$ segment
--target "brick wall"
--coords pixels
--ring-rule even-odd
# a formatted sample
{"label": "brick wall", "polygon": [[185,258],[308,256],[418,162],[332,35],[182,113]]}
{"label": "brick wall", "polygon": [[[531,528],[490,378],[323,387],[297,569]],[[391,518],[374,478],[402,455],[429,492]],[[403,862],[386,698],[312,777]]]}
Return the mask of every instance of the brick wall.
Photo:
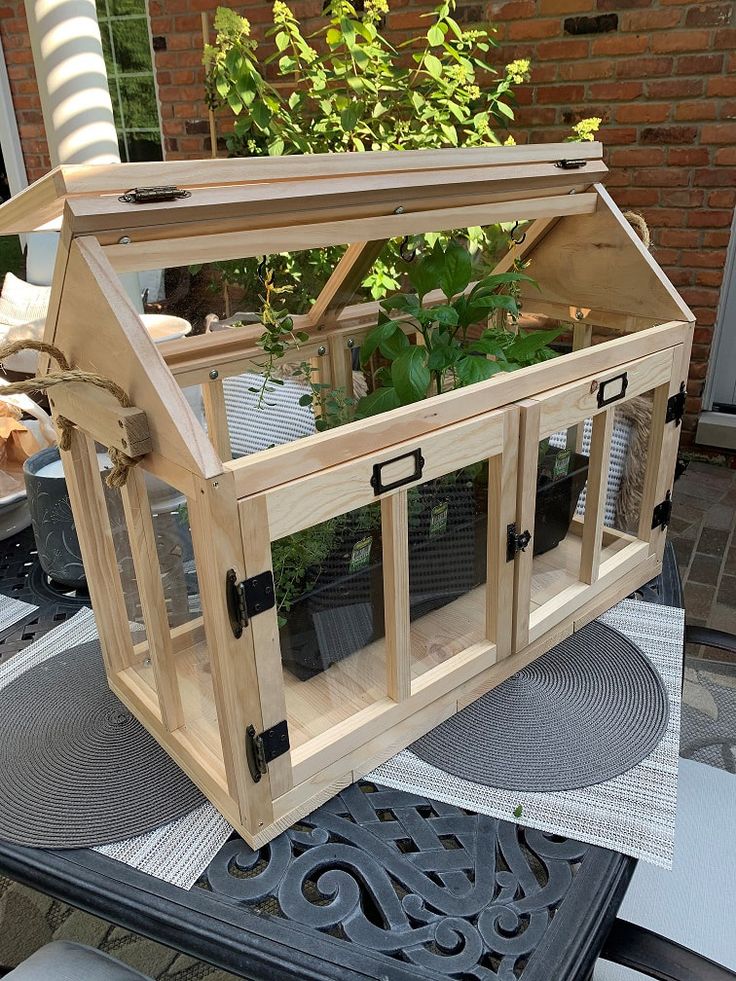
{"label": "brick wall", "polygon": [[31,182],[42,176],[50,167],[41,107],[35,75],[23,0],[0,0],[0,31],[15,112],[28,178]]}
{"label": "brick wall", "polygon": [[[564,138],[573,122],[586,115],[601,115],[607,164],[613,169],[606,183],[619,205],[641,211],[650,225],[656,257],[698,317],[691,369],[686,435],[694,430],[703,387],[736,193],[736,2],[721,0],[699,4],[674,0],[458,0],[458,18],[467,24],[488,21],[497,24],[500,49],[494,56],[500,66],[516,57],[529,57],[533,62],[532,83],[519,90],[517,120],[512,129],[519,142],[541,142]],[[210,143],[203,89],[201,11],[214,12],[219,0],[149,0],[165,149],[168,159],[209,156]],[[23,0],[0,0],[1,29],[31,177],[46,169],[40,111],[33,86],[30,49],[22,34],[24,29]],[[436,0],[393,0],[385,32],[395,38],[427,28],[421,15],[434,6]],[[271,24],[271,4],[262,0],[242,0],[232,5],[248,17],[258,35]],[[323,0],[293,0],[291,5],[308,30],[319,25]],[[217,128],[224,134],[229,120],[223,114]]]}

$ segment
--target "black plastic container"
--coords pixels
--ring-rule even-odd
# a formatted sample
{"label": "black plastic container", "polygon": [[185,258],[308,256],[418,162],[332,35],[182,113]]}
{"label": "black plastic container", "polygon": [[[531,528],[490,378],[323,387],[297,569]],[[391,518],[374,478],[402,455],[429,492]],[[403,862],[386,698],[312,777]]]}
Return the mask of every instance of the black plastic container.
{"label": "black plastic container", "polygon": [[[382,546],[379,528],[372,532],[347,532],[329,557],[322,563],[315,586],[294,602],[280,631],[282,662],[296,677],[305,680],[384,636]],[[415,620],[450,603],[486,580],[486,487],[475,484],[472,478],[452,477],[429,481],[410,492],[409,521],[410,619]],[[362,568],[352,571],[356,549],[364,548],[370,538],[369,560]]]}
{"label": "black plastic container", "polygon": [[[533,541],[533,552],[535,556],[543,554],[558,546],[567,535],[575,513],[579,497],[586,483],[588,474],[588,457],[578,453],[571,453],[567,473],[554,477],[541,471],[538,480],[535,513],[535,525]],[[545,461],[552,457],[558,457],[566,451],[553,451],[545,457]]]}

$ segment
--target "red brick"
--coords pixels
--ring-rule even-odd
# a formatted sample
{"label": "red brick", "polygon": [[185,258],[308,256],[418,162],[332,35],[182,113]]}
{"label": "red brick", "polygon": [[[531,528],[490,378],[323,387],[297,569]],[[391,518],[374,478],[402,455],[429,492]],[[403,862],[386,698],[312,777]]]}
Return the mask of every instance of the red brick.
{"label": "red brick", "polygon": [[651,37],[652,51],[660,53],[666,53],[688,51],[704,51],[710,47],[710,36],[708,31],[678,31],[656,34]]}
{"label": "red brick", "polygon": [[720,106],[719,117],[724,120],[732,120],[736,119],[736,100],[732,100],[728,101],[723,101]]}
{"label": "red brick", "polygon": [[675,120],[711,120],[716,118],[716,107],[714,103],[706,100],[681,103],[675,107]]}
{"label": "red brick", "polygon": [[[533,85],[555,81],[557,80],[558,70],[558,65],[550,63],[542,65],[532,65],[531,71]],[[517,99],[523,90],[517,90]]]}
{"label": "red brick", "polygon": [[560,33],[560,23],[558,19],[530,19],[512,22],[506,26],[506,36],[512,40],[520,40],[557,37]]}
{"label": "red brick", "polygon": [[636,146],[612,150],[609,158],[611,167],[658,166],[664,164],[665,152],[662,148],[646,148]]}
{"label": "red brick", "polygon": [[708,211],[697,211],[688,213],[687,222],[689,227],[696,227],[715,228],[730,227],[733,216],[732,210],[712,210]]}
{"label": "red brick", "polygon": [[709,161],[709,152],[707,148],[695,147],[691,148],[669,147],[667,153],[667,161],[670,166],[705,166]]}
{"label": "red brick", "polygon": [[673,266],[677,266],[681,260],[682,254],[681,252],[674,249],[657,248],[657,260],[660,265],[664,267]]}
{"label": "red brick", "polygon": [[635,127],[607,127],[600,135],[605,143],[610,146],[616,146],[635,143],[638,135]]}
{"label": "red brick", "polygon": [[659,193],[657,189],[651,188],[640,188],[626,187],[617,189],[614,196],[617,204],[622,207],[647,207],[656,205],[658,201]]}
{"label": "red brick", "polygon": [[[585,59],[581,61],[574,61],[567,64],[563,63],[558,66],[558,71],[560,80],[568,81],[609,78],[613,78],[615,74],[615,62],[610,59],[593,60]],[[533,66],[533,77],[540,66]]]}
{"label": "red brick", "polygon": [[531,107],[526,107],[516,112],[516,125],[529,126],[552,125],[556,120],[556,110],[552,107],[545,108],[533,106]]}
{"label": "red brick", "polygon": [[701,234],[695,230],[678,228],[664,228],[659,232],[658,241],[664,246],[676,248],[699,248]]}
{"label": "red brick", "polygon": [[661,79],[648,82],[646,88],[648,97],[655,99],[677,99],[698,96],[702,95],[704,88],[704,81],[700,79],[691,79],[681,78],[679,79]]}
{"label": "red brick", "polygon": [[736,76],[724,76],[706,79],[706,93],[710,96],[732,96],[736,95]]}
{"label": "red brick", "polygon": [[605,11],[620,11],[639,8],[646,8],[650,6],[650,0],[597,0],[597,9]]}
{"label": "red brick", "polygon": [[641,143],[650,145],[667,144],[689,144],[694,142],[698,134],[697,128],[693,126],[671,126],[667,127],[649,127],[642,130],[640,135]]}
{"label": "red brick", "polygon": [[644,186],[661,187],[686,187],[689,183],[689,174],[685,171],[673,168],[661,167],[656,168],[637,170],[634,175],[633,183]]}
{"label": "red brick", "polygon": [[704,306],[715,305],[718,300],[718,290],[702,288],[688,288],[682,291],[683,297],[688,305],[700,305]]}
{"label": "red brick", "polygon": [[641,78],[646,79],[652,76],[661,76],[671,74],[673,66],[673,58],[659,57],[644,57],[640,58],[622,59],[617,62],[616,69],[617,77],[624,78]]}
{"label": "red brick", "polygon": [[588,41],[577,39],[565,39],[540,43],[536,48],[536,57],[541,60],[560,60],[582,58],[588,56]]}
{"label": "red brick", "polygon": [[630,102],[640,97],[644,92],[643,82],[631,81],[629,82],[605,82],[593,83],[588,86],[588,100]]}
{"label": "red brick", "polygon": [[554,86],[548,86],[539,88],[537,92],[537,103],[546,104],[564,105],[578,102],[583,99],[585,91],[583,85],[558,85]]}
{"label": "red brick", "polygon": [[732,187],[736,186],[736,169],[729,169],[719,167],[715,168],[702,168],[694,172],[694,181],[698,186],[719,188],[724,186],[728,187]]}
{"label": "red brick", "polygon": [[712,340],[712,328],[699,326],[693,331],[693,342],[699,345],[704,344],[710,344]]}
{"label": "red brick", "polygon": [[641,54],[647,50],[649,42],[647,36],[631,35],[620,36],[611,35],[595,38],[592,43],[592,56],[604,56],[634,54]]}
{"label": "red brick", "polygon": [[725,263],[726,257],[726,249],[730,240],[730,231],[718,230],[704,231],[703,242],[704,246],[715,251],[704,254],[703,258],[709,260],[699,263],[692,263],[698,265],[706,265],[721,266]]}
{"label": "red brick", "polygon": [[715,159],[715,164],[729,166],[736,165],[736,147],[724,147],[716,150]]}
{"label": "red brick", "polygon": [[674,208],[666,208],[661,206],[648,212],[647,218],[648,222],[651,227],[677,229],[682,227],[683,221],[683,212],[680,207]]}
{"label": "red brick", "polygon": [[701,130],[701,142],[705,143],[728,144],[732,145],[736,144],[736,123],[719,123],[721,124],[704,125]]}
{"label": "red brick", "polygon": [[708,207],[713,208],[733,208],[736,204],[736,190],[728,189],[716,190],[709,193],[708,198]]}
{"label": "red brick", "polygon": [[705,193],[702,189],[662,189],[660,192],[660,203],[665,206],[670,207],[680,207],[684,208],[697,207],[701,207],[703,204]]}
{"label": "red brick", "polygon": [[714,47],[718,49],[730,51],[736,48],[736,28],[716,30],[714,38]]}
{"label": "red brick", "polygon": [[[396,12],[391,12],[388,17],[388,25],[391,30],[417,30],[426,31],[428,21],[425,15],[426,11],[416,11]],[[250,9],[248,15],[249,20],[253,18]]]}
{"label": "red brick", "polygon": [[540,0],[538,7],[541,14],[548,15],[578,13],[595,10],[595,0]]}
{"label": "red brick", "polygon": [[670,104],[642,103],[630,105],[623,105],[618,107],[616,111],[616,118],[619,123],[660,123],[667,120],[672,108]]}
{"label": "red brick", "polygon": [[504,4],[497,8],[495,4],[491,5],[490,15],[493,20],[506,21],[515,19],[528,18],[534,17],[536,13],[536,3],[532,0],[514,0]]}
{"label": "red brick", "polygon": [[624,31],[646,31],[673,28],[680,22],[681,12],[676,9],[650,9],[629,11],[622,14],[619,23],[620,29]]}
{"label": "red brick", "polygon": [[720,288],[723,280],[723,270],[704,270],[697,273],[695,277],[695,282],[699,285]]}
{"label": "red brick", "polygon": [[701,55],[686,55],[677,58],[675,66],[675,73],[685,75],[716,74],[723,70],[724,60],[723,55],[707,54]]}
{"label": "red brick", "polygon": [[675,286],[679,288],[692,285],[693,281],[693,276],[691,272],[684,268],[676,268],[667,270],[667,275],[671,283]]}
{"label": "red brick", "polygon": [[685,18],[685,24],[689,27],[721,27],[729,22],[733,8],[733,4],[727,3],[711,3],[707,4],[700,4],[696,7],[690,7]]}

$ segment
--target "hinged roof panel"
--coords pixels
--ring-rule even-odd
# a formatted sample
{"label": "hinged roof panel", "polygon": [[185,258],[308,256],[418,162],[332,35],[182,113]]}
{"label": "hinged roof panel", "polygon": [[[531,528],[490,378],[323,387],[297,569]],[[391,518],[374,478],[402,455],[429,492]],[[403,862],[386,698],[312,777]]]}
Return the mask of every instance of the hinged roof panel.
{"label": "hinged roof panel", "polygon": [[[75,218],[75,234],[89,234],[126,225],[160,225],[216,219],[224,215],[293,209],[297,200],[322,210],[332,201],[343,210],[350,200],[363,202],[362,215],[378,214],[372,204],[385,206],[387,193],[411,201],[412,197],[436,204],[460,194],[464,201],[517,198],[523,200],[539,192],[564,193],[599,180],[608,171],[602,161],[601,143],[558,143],[530,146],[262,157],[104,165],[74,165],[58,167],[0,207],[0,235],[57,228],[67,200]],[[131,204],[118,200],[130,188],[175,185],[192,193],[186,199],[156,204]]]}

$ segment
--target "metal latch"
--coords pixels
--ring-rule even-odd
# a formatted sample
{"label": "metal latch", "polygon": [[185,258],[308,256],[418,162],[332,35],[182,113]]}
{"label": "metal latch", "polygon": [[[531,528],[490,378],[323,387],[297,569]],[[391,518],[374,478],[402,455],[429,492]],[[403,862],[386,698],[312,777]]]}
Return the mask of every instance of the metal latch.
{"label": "metal latch", "polygon": [[226,592],[228,611],[231,628],[235,637],[239,638],[252,617],[273,608],[275,604],[275,589],[273,575],[270,570],[255,576],[239,582],[235,570],[229,569],[226,576]]}
{"label": "metal latch", "polygon": [[527,530],[517,534],[517,528],[515,523],[512,523],[507,526],[507,561],[511,561],[521,552],[525,551],[531,541],[531,533]]}
{"label": "metal latch", "polygon": [[249,725],[246,730],[246,756],[252,778],[257,784],[268,771],[268,764],[275,759],[289,751],[290,747],[288,727],[285,719],[257,735],[253,725]]}
{"label": "metal latch", "polygon": [[666,423],[675,422],[676,426],[680,425],[685,412],[686,394],[685,382],[682,382],[678,393],[669,397],[667,405],[666,419]]}
{"label": "metal latch", "polygon": [[571,170],[580,169],[586,166],[588,160],[582,159],[565,159],[554,162],[556,167],[565,170]]}
{"label": "metal latch", "polygon": [[672,512],[671,492],[667,491],[665,499],[653,508],[652,529],[659,528],[663,530],[668,526]]}
{"label": "metal latch", "polygon": [[192,193],[173,185],[162,186],[140,187],[130,189],[118,198],[123,203],[144,204],[166,202],[190,197]]}

